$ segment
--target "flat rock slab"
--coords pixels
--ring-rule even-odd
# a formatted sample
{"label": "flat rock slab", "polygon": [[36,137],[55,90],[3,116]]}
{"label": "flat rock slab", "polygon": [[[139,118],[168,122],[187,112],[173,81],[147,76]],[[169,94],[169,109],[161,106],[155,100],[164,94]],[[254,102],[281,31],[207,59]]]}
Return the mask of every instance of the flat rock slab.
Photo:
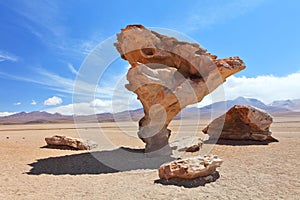
{"label": "flat rock slab", "polygon": [[209,139],[212,140],[222,139],[225,140],[243,140],[266,141],[272,141],[270,142],[279,141],[271,136],[270,126],[273,121],[272,117],[264,111],[254,107],[250,106],[239,105],[235,105],[225,114],[212,121],[207,127],[202,130],[204,133],[209,135]]}
{"label": "flat rock slab", "polygon": [[203,142],[203,141],[200,137],[192,136],[190,137],[186,137],[180,138],[170,143],[170,146],[172,150],[175,150],[181,152],[196,152],[200,150],[202,146]]}
{"label": "flat rock slab", "polygon": [[154,181],[154,183],[156,183],[164,185],[173,185],[188,188],[192,188],[201,186],[205,186],[208,183],[215,182],[220,176],[218,171],[216,171],[210,175],[202,177],[198,177],[191,179],[174,178],[168,179],[170,180],[164,179],[159,179]]}
{"label": "flat rock slab", "polygon": [[211,155],[207,156],[200,156],[183,159],[176,160],[168,163],[162,164],[158,171],[160,178],[168,180],[173,178],[186,179],[193,179],[193,178],[209,176],[215,172],[217,167],[220,167],[223,162],[221,159],[214,155]]}
{"label": "flat rock slab", "polygon": [[89,140],[84,140],[76,138],[69,137],[65,136],[56,135],[51,137],[46,137],[45,140],[48,146],[54,147],[57,146],[58,148],[66,146],[79,150],[89,150],[97,147],[97,143],[93,141]]}

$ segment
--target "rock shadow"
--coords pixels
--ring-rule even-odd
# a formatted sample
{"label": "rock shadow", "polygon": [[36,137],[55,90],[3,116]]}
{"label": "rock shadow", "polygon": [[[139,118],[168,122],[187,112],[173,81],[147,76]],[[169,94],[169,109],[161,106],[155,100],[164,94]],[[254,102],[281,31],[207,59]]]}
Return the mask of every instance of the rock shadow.
{"label": "rock shadow", "polygon": [[270,143],[275,142],[279,142],[277,141],[272,141],[268,140],[264,141],[248,140],[234,140],[222,139],[216,140],[218,141],[211,139],[204,141],[204,144],[211,144],[226,145],[237,146],[241,146],[258,145],[268,145]]}
{"label": "rock shadow", "polygon": [[144,153],[144,149],[134,149],[123,147],[113,150],[101,151],[87,152],[83,153],[70,155],[40,159],[33,163],[29,164],[32,168],[27,174],[32,175],[48,174],[53,175],[76,175],[91,174],[95,175],[99,174],[112,173],[126,171],[142,169],[158,169],[162,163],[173,161],[175,159],[169,155],[165,156],[150,156]]}
{"label": "rock shadow", "polygon": [[191,179],[187,179],[173,178],[168,180],[164,179],[159,179],[154,181],[154,183],[159,184],[165,185],[169,185],[182,186],[186,188],[192,188],[201,186],[205,186],[208,183],[215,182],[220,176],[218,171],[215,171],[214,173],[208,176],[203,177],[199,177]]}
{"label": "rock shadow", "polygon": [[64,150],[66,150],[81,151],[83,150],[79,150],[73,147],[61,145],[57,146],[59,145],[46,145],[39,148],[53,149]]}

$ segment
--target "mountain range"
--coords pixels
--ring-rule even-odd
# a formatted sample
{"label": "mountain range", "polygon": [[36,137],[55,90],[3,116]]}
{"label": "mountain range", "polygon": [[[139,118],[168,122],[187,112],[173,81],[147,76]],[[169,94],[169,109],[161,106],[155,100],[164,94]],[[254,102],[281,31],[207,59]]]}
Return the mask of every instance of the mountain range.
{"label": "mountain range", "polygon": [[[142,108],[135,110],[130,110],[117,113],[114,114],[110,113],[103,113],[94,115],[82,116],[75,116],[77,117],[62,115],[58,113],[51,114],[44,111],[37,111],[26,113],[27,112],[22,112],[8,116],[0,117],[0,124],[31,124],[54,123],[74,123],[75,120],[77,124],[78,123],[95,123],[102,122],[125,121],[131,121],[129,120],[138,121],[143,115],[143,109]],[[218,102],[200,108],[194,107],[189,107],[182,110],[174,119],[186,118],[205,117],[212,117],[214,118],[223,114],[229,109],[235,105],[248,105],[253,106],[266,111],[271,114],[280,114],[293,113],[300,112],[300,99],[292,100],[283,100],[275,101],[268,105],[254,98],[250,98],[238,97],[237,99]]]}

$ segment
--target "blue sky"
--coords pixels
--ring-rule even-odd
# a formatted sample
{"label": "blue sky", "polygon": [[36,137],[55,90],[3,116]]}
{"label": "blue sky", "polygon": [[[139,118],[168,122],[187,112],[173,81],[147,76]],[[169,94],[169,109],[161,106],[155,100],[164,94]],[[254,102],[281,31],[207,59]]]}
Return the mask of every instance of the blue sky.
{"label": "blue sky", "polygon": [[[190,37],[221,58],[238,55],[245,61],[247,68],[227,81],[223,88],[227,100],[241,95],[257,98],[267,103],[277,99],[291,99],[300,98],[300,69],[299,60],[300,50],[299,1],[253,0],[222,1],[218,0],[180,1],[97,1],[67,0],[63,1],[21,0],[0,0],[0,18],[1,22],[0,37],[0,116],[22,111],[45,110],[51,112],[60,112],[64,114],[72,114],[72,107],[77,105],[83,110],[78,114],[90,114],[94,112],[108,112],[112,111],[111,101],[114,89],[118,86],[119,90],[123,90],[124,76],[128,67],[126,62],[118,59],[107,69],[98,84],[94,101],[73,102],[73,85],[84,60],[98,44],[117,33],[128,24],[142,24],[148,27],[158,27],[170,29],[177,31]],[[140,107],[134,95],[125,92],[132,109]],[[122,110],[126,108],[121,106],[116,110]]]}

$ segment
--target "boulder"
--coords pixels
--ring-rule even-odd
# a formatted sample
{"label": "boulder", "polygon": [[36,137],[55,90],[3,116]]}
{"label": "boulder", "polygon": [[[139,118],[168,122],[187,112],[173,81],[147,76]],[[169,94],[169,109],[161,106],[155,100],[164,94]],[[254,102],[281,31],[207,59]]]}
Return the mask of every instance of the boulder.
{"label": "boulder", "polygon": [[204,133],[209,135],[209,138],[213,140],[219,139],[236,140],[245,140],[268,141],[279,141],[271,136],[270,126],[272,122],[272,118],[269,114],[264,111],[254,107],[250,106],[238,105],[233,106],[228,112],[214,120],[205,128],[203,130]]}
{"label": "boulder", "polygon": [[127,80],[130,82],[125,86],[129,90],[136,93],[144,108],[144,116],[139,122],[139,128],[138,135],[141,140],[146,143],[145,152],[154,152],[169,146],[169,139],[171,132],[167,127],[173,118],[184,108],[189,105],[199,102],[207,95],[224,82],[227,77],[244,69],[245,65],[239,57],[233,57],[222,59],[217,59],[217,56],[213,55],[196,43],[191,43],[179,41],[173,37],[168,37],[147,29],[141,25],[129,25],[125,28],[121,29],[121,33],[117,34],[117,40],[115,46],[122,58],[128,61],[131,66],[127,73]]}
{"label": "boulder", "polygon": [[180,138],[170,143],[170,146],[172,150],[175,150],[181,152],[195,152],[200,150],[202,146],[203,142],[203,140],[199,137],[193,136],[189,136],[191,137],[186,137]]}
{"label": "boulder", "polygon": [[191,188],[202,186],[204,186],[208,183],[216,181],[220,176],[218,171],[216,171],[210,175],[202,177],[198,177],[191,179],[173,178],[166,180],[168,179],[159,179],[154,181],[154,183],[157,183],[165,185],[173,185],[182,187]]}
{"label": "boulder", "polygon": [[56,147],[66,146],[79,150],[89,150],[97,147],[97,143],[93,141],[89,140],[84,140],[76,138],[69,137],[65,136],[56,135],[51,137],[46,137],[45,140],[48,146],[58,146]]}
{"label": "boulder", "polygon": [[211,155],[207,156],[200,156],[183,159],[176,160],[162,165],[160,167],[158,170],[159,176],[162,179],[166,179],[166,180],[174,178],[189,179],[193,179],[199,177],[203,177],[208,176],[214,173],[215,172],[217,167],[220,167],[223,161],[221,159],[214,155]]}

